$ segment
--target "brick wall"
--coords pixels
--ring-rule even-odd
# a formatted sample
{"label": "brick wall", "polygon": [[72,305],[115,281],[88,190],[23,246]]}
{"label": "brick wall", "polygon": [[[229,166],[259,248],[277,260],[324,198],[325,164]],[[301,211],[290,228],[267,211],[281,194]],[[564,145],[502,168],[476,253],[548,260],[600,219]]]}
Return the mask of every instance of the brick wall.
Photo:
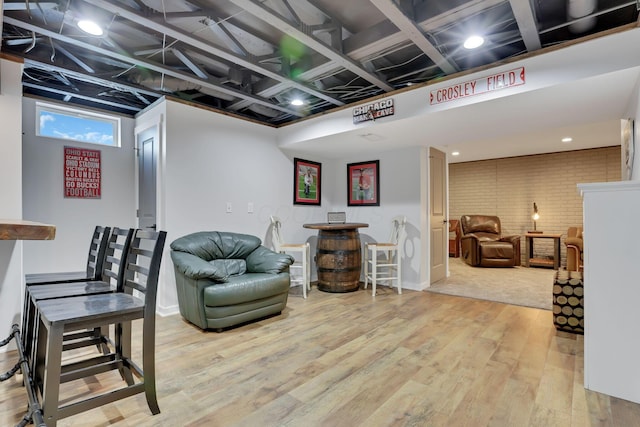
{"label": "brick wall", "polygon": [[[619,146],[603,148],[470,162],[449,164],[449,218],[457,219],[466,214],[477,214],[496,215],[500,217],[503,234],[522,234],[533,229],[533,201],[537,204],[540,217],[536,228],[546,233],[563,234],[561,241],[562,265],[566,265],[566,253],[564,241],[568,227],[582,224],[582,199],[576,187],[578,183],[617,181],[621,180],[621,155]],[[535,244],[535,256],[551,256],[553,251],[553,239],[536,239]],[[521,240],[523,259],[525,254],[524,236]]]}

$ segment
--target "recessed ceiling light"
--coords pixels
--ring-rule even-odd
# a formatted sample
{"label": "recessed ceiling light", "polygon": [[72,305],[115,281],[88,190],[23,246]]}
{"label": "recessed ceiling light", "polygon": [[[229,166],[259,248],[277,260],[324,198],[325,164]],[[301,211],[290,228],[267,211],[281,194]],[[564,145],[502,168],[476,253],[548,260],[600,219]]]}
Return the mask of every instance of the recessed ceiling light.
{"label": "recessed ceiling light", "polygon": [[82,20],[78,21],[77,26],[82,30],[87,33],[95,36],[99,36],[103,35],[103,31],[101,27],[96,23],[90,20]]}
{"label": "recessed ceiling light", "polygon": [[297,106],[301,106],[305,104],[304,103],[301,99],[295,99],[291,101],[291,105]]}
{"label": "recessed ceiling light", "polygon": [[472,35],[466,39],[463,46],[467,49],[474,49],[480,47],[484,42],[484,38],[480,36],[476,35]]}
{"label": "recessed ceiling light", "polygon": [[460,153],[458,151],[454,151],[450,154],[453,156],[458,156]]}
{"label": "recessed ceiling light", "polygon": [[565,137],[560,140],[564,143],[569,143],[573,141],[574,140],[570,137]]}

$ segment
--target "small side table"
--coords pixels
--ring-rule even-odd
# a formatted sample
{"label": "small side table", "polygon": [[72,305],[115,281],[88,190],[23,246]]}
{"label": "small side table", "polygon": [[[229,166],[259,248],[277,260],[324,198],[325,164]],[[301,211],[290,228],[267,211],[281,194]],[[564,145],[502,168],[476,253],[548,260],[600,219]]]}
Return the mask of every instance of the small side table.
{"label": "small side table", "polygon": [[[556,270],[560,269],[560,262],[561,258],[560,251],[560,239],[563,234],[525,233],[526,245],[525,267],[550,267]],[[539,258],[535,257],[534,252],[534,239],[553,239],[554,242],[553,259]]]}

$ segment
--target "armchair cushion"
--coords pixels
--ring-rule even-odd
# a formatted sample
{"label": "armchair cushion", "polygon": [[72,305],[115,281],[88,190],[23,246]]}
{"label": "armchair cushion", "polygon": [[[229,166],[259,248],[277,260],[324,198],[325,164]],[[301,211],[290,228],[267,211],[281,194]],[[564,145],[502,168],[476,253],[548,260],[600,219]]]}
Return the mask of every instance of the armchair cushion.
{"label": "armchair cushion", "polygon": [[171,243],[171,250],[188,253],[196,256],[206,261],[210,261],[216,259],[245,259],[252,252],[261,245],[260,239],[254,236],[243,234],[213,231],[215,232],[197,232],[177,239]]}
{"label": "armchair cushion", "polygon": [[246,261],[241,259],[216,259],[208,262],[203,259],[191,254],[173,251],[171,255],[175,267],[179,272],[192,279],[210,279],[217,282],[226,282],[229,276],[244,274],[246,271]]}

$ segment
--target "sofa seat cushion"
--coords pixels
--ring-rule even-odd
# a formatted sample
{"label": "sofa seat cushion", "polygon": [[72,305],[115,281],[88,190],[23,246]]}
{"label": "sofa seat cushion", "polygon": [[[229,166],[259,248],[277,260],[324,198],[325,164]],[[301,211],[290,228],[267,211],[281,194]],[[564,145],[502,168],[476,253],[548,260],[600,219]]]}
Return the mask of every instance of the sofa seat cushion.
{"label": "sofa seat cushion", "polygon": [[514,259],[514,249],[512,244],[508,242],[494,241],[486,241],[484,242],[480,242],[480,245],[482,258],[505,259]]}
{"label": "sofa seat cushion", "polygon": [[290,283],[289,276],[286,272],[276,275],[267,273],[248,273],[238,276],[229,276],[227,283],[218,283],[207,286],[204,290],[204,307],[220,307],[230,305],[246,303],[248,301],[252,301],[264,299],[276,295],[289,292]]}

